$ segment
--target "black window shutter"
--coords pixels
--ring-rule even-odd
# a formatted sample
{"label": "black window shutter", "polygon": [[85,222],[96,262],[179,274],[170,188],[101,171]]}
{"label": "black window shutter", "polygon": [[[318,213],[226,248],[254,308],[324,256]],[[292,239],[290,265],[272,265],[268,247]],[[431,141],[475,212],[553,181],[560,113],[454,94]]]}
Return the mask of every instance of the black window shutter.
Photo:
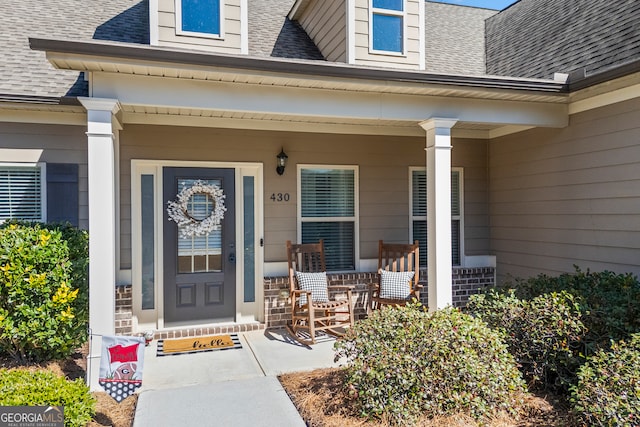
{"label": "black window shutter", "polygon": [[69,222],[75,226],[78,226],[78,213],[79,209],[78,194],[78,164],[66,164],[46,163],[47,185],[47,222]]}

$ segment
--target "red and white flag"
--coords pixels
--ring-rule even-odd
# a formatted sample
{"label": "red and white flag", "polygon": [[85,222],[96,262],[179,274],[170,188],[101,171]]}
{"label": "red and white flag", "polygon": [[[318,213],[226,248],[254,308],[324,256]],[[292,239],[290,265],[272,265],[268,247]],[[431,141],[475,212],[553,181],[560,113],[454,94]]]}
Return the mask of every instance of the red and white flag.
{"label": "red and white flag", "polygon": [[143,337],[117,336],[102,336],[102,350],[99,377],[99,383],[111,397],[113,397],[118,403],[125,399],[136,391],[142,384],[142,377],[144,357],[145,342]]}

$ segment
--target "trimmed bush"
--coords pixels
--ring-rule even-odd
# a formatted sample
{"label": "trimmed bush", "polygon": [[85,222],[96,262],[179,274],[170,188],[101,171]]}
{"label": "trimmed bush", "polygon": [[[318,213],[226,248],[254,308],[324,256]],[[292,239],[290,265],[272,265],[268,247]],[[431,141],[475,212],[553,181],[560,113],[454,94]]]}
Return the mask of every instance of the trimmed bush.
{"label": "trimmed bush", "polygon": [[513,283],[508,283],[501,287],[503,291],[507,289],[515,289],[515,295],[522,299],[531,299],[546,293],[566,291],[574,296],[583,314],[583,321],[587,330],[583,341],[584,345],[582,350],[584,354],[588,355],[601,348],[608,348],[611,342],[628,339],[632,333],[640,332],[640,282],[633,274],[618,274],[607,271],[599,272],[581,271],[577,266],[574,274],[563,274],[557,277],[541,275],[526,280],[518,279]]}
{"label": "trimmed bush", "polygon": [[446,416],[463,412],[480,421],[501,412],[516,414],[525,393],[524,381],[499,333],[490,329],[481,321],[452,308],[429,313],[418,304],[405,307],[391,307],[376,311],[366,319],[358,322],[335,344],[337,357],[346,357],[348,362],[346,384],[351,394],[355,396],[362,416],[388,420],[394,424],[405,425],[420,416]]}
{"label": "trimmed bush", "polygon": [[91,394],[88,388],[81,379],[70,381],[49,371],[29,371],[21,369],[0,369],[0,406],[64,406],[65,427],[79,427],[87,425],[95,413],[95,399]]}
{"label": "trimmed bush", "polygon": [[69,259],[69,251],[60,231],[48,230],[37,224],[32,226],[12,224],[0,230],[0,351],[7,353],[20,362],[48,360],[67,356],[84,341],[85,335],[79,335],[80,327],[76,318],[77,311],[75,305],[79,292],[78,288],[74,289],[70,282],[72,268]]}
{"label": "trimmed bush", "polygon": [[571,400],[575,414],[584,421],[585,425],[596,426],[640,426],[640,334],[635,334],[629,342],[621,342],[612,344],[610,352],[600,350],[581,367],[578,373],[578,383],[571,390]]}
{"label": "trimmed bush", "polygon": [[467,307],[469,313],[483,320],[491,327],[504,332],[504,339],[530,386],[538,388],[549,388],[566,390],[575,380],[575,374],[582,361],[579,355],[580,341],[585,332],[581,317],[580,308],[572,295],[566,292],[544,294],[529,300],[517,299],[514,289],[502,294],[494,290],[490,290],[486,293],[472,296]]}

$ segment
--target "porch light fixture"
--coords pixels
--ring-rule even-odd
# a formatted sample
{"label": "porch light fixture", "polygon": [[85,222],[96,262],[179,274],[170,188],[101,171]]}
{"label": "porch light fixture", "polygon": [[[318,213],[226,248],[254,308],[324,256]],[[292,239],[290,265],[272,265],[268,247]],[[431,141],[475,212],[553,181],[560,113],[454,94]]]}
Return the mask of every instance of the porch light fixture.
{"label": "porch light fixture", "polygon": [[277,156],[277,166],[276,171],[279,175],[283,175],[287,161],[288,157],[286,153],[284,152],[282,148],[280,153]]}

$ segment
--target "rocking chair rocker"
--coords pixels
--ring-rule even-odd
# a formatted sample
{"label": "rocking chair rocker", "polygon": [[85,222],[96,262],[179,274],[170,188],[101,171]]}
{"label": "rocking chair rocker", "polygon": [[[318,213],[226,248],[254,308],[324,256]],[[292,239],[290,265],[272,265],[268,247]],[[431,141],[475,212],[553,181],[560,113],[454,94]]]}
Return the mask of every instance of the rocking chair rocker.
{"label": "rocking chair rocker", "polygon": [[[303,344],[308,345],[315,344],[317,331],[323,331],[337,337],[343,336],[343,332],[336,329],[352,326],[354,322],[352,299],[352,286],[328,286],[324,253],[323,240],[318,243],[308,244],[293,244],[287,240],[287,251],[289,274],[291,309],[292,320],[288,327],[294,338]],[[335,299],[331,297],[335,290],[346,293],[346,299]]]}

